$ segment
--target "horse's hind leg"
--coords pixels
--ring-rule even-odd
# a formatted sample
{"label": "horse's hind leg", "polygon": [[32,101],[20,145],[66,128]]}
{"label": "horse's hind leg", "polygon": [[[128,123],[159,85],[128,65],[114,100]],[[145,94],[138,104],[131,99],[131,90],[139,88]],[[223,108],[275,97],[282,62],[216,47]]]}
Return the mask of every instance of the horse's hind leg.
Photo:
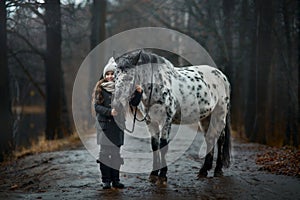
{"label": "horse's hind leg", "polygon": [[[226,119],[226,123],[225,127],[220,136],[218,139],[218,153],[216,166],[214,174],[214,176],[218,177],[223,175],[222,168],[225,167],[229,167],[230,163],[230,152],[231,148],[230,133],[230,116],[227,112]],[[229,108],[228,111],[229,113]]]}
{"label": "horse's hind leg", "polygon": [[[219,102],[215,108],[212,114],[211,121],[211,123],[209,127],[208,134],[210,134],[210,137],[214,138],[214,142],[216,138],[217,139],[218,151],[216,167],[214,172],[214,176],[222,176],[223,174],[222,170],[223,166],[223,150],[225,139],[225,131],[224,131],[226,124],[226,116],[228,111],[227,109],[227,105],[224,103]],[[211,144],[214,145],[216,144]]]}
{"label": "horse's hind leg", "polygon": [[223,130],[219,138],[218,139],[217,143],[218,147],[218,152],[217,156],[216,167],[214,171],[214,176],[217,177],[223,176],[223,170],[222,172],[223,164],[223,147],[225,139],[225,134]]}
{"label": "horse's hind leg", "polygon": [[214,149],[213,147],[209,153],[208,152],[205,158],[205,161],[198,174],[198,178],[207,177],[208,173],[209,170],[212,169],[213,157],[214,153]]}
{"label": "horse's hind leg", "polygon": [[[210,145],[207,145],[207,153],[206,151],[205,161],[200,170],[198,176],[198,178],[206,177],[208,174],[208,172],[211,168],[212,169],[213,158],[214,152],[214,148],[210,149],[212,150],[208,149],[208,146]],[[204,119],[199,122],[199,127],[200,131],[205,133],[205,138],[206,144],[209,144],[210,143],[209,140],[211,138],[207,137],[207,133],[209,126],[211,118],[211,116],[208,116],[208,117]]]}
{"label": "horse's hind leg", "polygon": [[211,115],[210,120],[209,126],[205,136],[205,138],[207,146],[207,153],[203,167],[200,169],[199,173],[199,177],[202,177],[207,175],[207,171],[211,169],[212,167],[213,155],[213,151],[215,144],[216,140],[218,139],[218,143],[219,151],[220,152],[218,155],[219,161],[219,165],[217,165],[216,170],[216,175],[221,175],[222,169],[222,157],[222,148],[224,141],[221,137],[220,141],[218,138],[222,135],[224,128],[225,128],[227,108],[222,104],[219,102],[214,109]]}

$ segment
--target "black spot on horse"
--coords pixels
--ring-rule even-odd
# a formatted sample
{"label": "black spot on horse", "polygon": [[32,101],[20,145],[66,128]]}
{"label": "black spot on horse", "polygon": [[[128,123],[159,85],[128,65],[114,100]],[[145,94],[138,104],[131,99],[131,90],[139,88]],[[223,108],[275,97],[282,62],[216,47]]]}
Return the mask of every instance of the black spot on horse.
{"label": "black spot on horse", "polygon": [[182,89],[180,88],[179,87],[180,94],[183,95],[184,93]]}
{"label": "black spot on horse", "polygon": [[196,81],[198,82],[202,79],[200,77],[195,77]]}
{"label": "black spot on horse", "polygon": [[185,82],[187,82],[185,78],[183,76],[180,80],[180,81]]}
{"label": "black spot on horse", "polygon": [[159,80],[163,80],[163,77],[161,73],[159,73]]}
{"label": "black spot on horse", "polygon": [[203,72],[198,71],[197,73],[202,76],[203,76]]}
{"label": "black spot on horse", "polygon": [[186,71],[194,72],[194,70],[192,69],[186,69]]}
{"label": "black spot on horse", "polygon": [[219,77],[220,77],[221,73],[219,72],[221,71],[215,70],[210,71],[215,75]]}

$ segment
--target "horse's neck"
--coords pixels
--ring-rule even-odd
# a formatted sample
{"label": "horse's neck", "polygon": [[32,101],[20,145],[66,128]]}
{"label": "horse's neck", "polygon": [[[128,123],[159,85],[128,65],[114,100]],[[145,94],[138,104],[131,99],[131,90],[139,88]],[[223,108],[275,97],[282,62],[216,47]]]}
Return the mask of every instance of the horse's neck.
{"label": "horse's neck", "polygon": [[161,96],[163,92],[164,92],[170,89],[172,85],[171,82],[179,73],[178,72],[170,61],[162,57],[160,57],[162,58],[157,60],[164,60],[160,63],[154,63],[147,66],[140,67],[137,72],[139,75],[139,80],[140,84],[143,84],[144,88],[144,93],[143,98],[145,102],[148,98],[155,99],[159,99],[159,96]]}
{"label": "horse's neck", "polygon": [[165,62],[166,67],[166,71],[168,71],[171,75],[175,76],[178,75],[178,71],[175,69],[173,64],[168,60],[164,58],[163,58]]}

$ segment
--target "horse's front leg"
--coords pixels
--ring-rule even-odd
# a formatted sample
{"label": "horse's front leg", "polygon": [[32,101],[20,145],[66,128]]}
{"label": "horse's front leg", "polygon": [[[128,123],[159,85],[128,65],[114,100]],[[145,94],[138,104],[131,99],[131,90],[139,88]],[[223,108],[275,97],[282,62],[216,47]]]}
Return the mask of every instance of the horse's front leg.
{"label": "horse's front leg", "polygon": [[158,177],[159,170],[161,165],[160,166],[160,161],[159,142],[159,137],[160,133],[158,123],[152,122],[147,122],[147,126],[149,131],[151,135],[151,146],[153,153],[153,164],[151,173],[149,177],[149,181],[154,183],[157,181]]}
{"label": "horse's front leg", "polygon": [[159,175],[157,184],[162,185],[166,185],[167,183],[167,174],[168,168],[167,166],[166,155],[168,151],[168,142],[169,134],[171,127],[171,122],[167,122],[169,123],[165,124],[162,130],[162,135],[160,139],[160,149],[161,163],[161,167]]}
{"label": "horse's front leg", "polygon": [[161,163],[161,167],[159,175],[158,184],[162,185],[166,185],[167,183],[167,173],[168,169],[167,164],[166,157],[168,150],[169,136],[171,129],[172,120],[174,115],[176,111],[174,106],[172,105],[175,105],[174,102],[171,102],[170,106],[166,108],[166,116],[165,122],[163,126],[161,131],[160,146]]}

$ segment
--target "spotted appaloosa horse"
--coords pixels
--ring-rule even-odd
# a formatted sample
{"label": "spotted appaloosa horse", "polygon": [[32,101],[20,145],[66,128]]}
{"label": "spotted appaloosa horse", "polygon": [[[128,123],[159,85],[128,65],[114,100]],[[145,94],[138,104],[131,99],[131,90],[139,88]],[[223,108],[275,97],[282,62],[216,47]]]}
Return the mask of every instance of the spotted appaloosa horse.
{"label": "spotted appaloosa horse", "polygon": [[217,69],[206,65],[195,66],[176,68],[166,58],[141,50],[137,50],[125,54],[116,59],[117,64],[115,94],[112,103],[113,107],[117,107],[121,104],[124,107],[128,106],[128,102],[135,89],[135,84],[140,84],[144,90],[142,100],[138,108],[144,115],[148,130],[151,134],[151,142],[153,153],[153,169],[150,175],[150,181],[157,181],[157,183],[166,184],[167,178],[167,173],[166,154],[168,150],[169,135],[172,123],[176,122],[182,124],[197,123],[201,126],[201,121],[205,119],[209,119],[209,125],[206,130],[205,139],[207,146],[207,152],[204,163],[199,172],[198,177],[203,177],[207,176],[208,172],[212,167],[214,148],[217,139],[218,152],[216,165],[214,173],[215,176],[223,176],[222,167],[228,167],[230,163],[230,137],[229,116],[230,94],[230,85],[225,75]]}

